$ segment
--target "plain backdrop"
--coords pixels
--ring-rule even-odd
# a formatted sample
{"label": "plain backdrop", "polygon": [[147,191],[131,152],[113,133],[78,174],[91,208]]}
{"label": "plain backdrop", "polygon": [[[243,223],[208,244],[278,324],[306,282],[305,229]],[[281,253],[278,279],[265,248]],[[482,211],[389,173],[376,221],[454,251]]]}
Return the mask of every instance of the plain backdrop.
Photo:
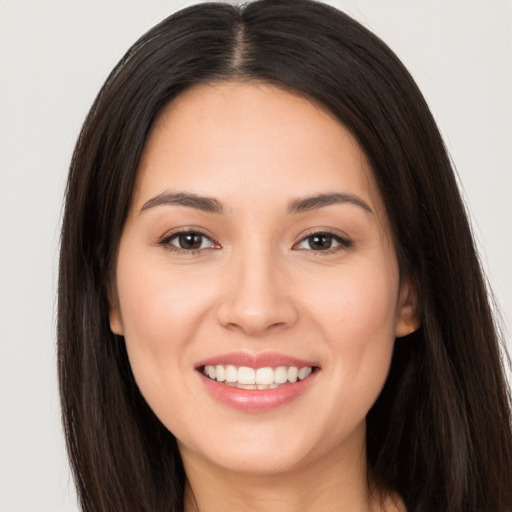
{"label": "plain backdrop", "polygon": [[[58,512],[78,510],[67,464],[60,425],[55,364],[55,315],[59,228],[63,192],[72,149],[84,117],[108,72],[139,36],[170,13],[190,3],[177,0],[0,0],[0,225],[1,229],[0,314],[0,511],[5,512]],[[485,268],[510,331],[512,312],[512,58],[512,4],[511,0],[343,0],[330,2],[356,18],[386,41],[412,72],[436,117],[459,174]]]}

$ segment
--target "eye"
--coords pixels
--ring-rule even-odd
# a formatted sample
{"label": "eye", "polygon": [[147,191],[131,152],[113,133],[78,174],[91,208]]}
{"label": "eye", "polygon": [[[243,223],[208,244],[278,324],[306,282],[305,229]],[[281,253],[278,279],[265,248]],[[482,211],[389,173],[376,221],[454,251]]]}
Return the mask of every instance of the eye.
{"label": "eye", "polygon": [[322,252],[327,253],[334,252],[340,249],[351,247],[351,242],[335,234],[327,232],[317,232],[309,235],[301,240],[295,247],[302,250],[308,250],[316,252]]}
{"label": "eye", "polygon": [[207,249],[219,247],[210,238],[203,233],[191,230],[189,231],[181,231],[170,235],[161,240],[159,243],[169,249],[174,251],[189,252],[193,253]]}

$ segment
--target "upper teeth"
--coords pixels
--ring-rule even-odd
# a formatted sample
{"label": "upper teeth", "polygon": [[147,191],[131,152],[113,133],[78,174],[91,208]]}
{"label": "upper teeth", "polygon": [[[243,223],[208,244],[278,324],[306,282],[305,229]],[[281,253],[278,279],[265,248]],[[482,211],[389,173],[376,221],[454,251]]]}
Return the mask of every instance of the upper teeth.
{"label": "upper teeth", "polygon": [[219,382],[236,383],[244,385],[262,385],[283,384],[287,382],[294,383],[298,380],[302,380],[309,376],[312,371],[312,367],[304,367],[300,368],[292,366],[288,367],[284,366],[280,366],[275,368],[268,367],[258,368],[242,367],[237,367],[233,365],[205,365],[203,373],[210,378]]}

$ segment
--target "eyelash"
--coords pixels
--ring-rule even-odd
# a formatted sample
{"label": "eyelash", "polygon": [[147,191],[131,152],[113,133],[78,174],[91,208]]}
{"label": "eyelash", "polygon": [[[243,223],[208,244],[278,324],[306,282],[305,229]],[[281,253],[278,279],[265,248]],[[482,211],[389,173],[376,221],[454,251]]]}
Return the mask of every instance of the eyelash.
{"label": "eyelash", "polygon": [[332,254],[337,252],[341,250],[346,250],[350,248],[353,244],[350,240],[339,235],[333,233],[329,231],[314,231],[301,238],[301,239],[298,243],[294,245],[294,248],[303,243],[309,240],[309,243],[311,243],[311,239],[318,237],[322,237],[327,238],[331,240],[331,246],[334,241],[338,244],[325,250],[316,250],[311,248],[309,249],[301,248],[296,250],[303,250],[308,252],[312,252],[315,256],[317,255],[324,256]]}
{"label": "eyelash", "polygon": [[[164,236],[158,243],[162,246],[171,251],[191,255],[197,255],[207,249],[220,247],[217,243],[213,241],[209,235],[197,228],[183,228]],[[187,249],[173,245],[171,242],[173,239],[177,239],[181,236],[188,236],[198,236],[203,238],[202,243],[206,239],[211,242],[211,247],[192,249]]]}
{"label": "eyelash", "polygon": [[[199,229],[195,228],[186,228],[175,231],[163,237],[158,243],[160,245],[171,251],[191,255],[196,255],[201,253],[206,250],[214,248],[220,248],[219,244],[213,241],[211,237]],[[329,255],[344,249],[348,249],[354,244],[347,239],[328,231],[314,231],[301,238],[299,242],[293,245],[293,249],[310,252],[316,255]],[[198,236],[202,238],[201,243],[202,246],[205,239],[209,240],[211,245],[208,247],[201,247],[193,249],[188,249],[171,244],[174,239],[179,239],[180,236]],[[325,250],[316,250],[312,248],[309,249],[297,247],[301,244],[309,240],[309,245],[314,237],[323,237],[331,240],[331,246],[333,242],[338,244]]]}

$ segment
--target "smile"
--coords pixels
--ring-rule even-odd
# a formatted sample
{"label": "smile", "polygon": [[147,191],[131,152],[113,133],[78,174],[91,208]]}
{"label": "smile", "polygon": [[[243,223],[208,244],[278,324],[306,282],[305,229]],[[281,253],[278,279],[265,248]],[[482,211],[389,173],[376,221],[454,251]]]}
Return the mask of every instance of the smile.
{"label": "smile", "polygon": [[313,367],[309,366],[300,367],[296,366],[279,366],[274,368],[270,367],[253,368],[245,366],[225,365],[219,364],[217,365],[205,365],[202,369],[202,373],[211,380],[240,389],[262,390],[273,389],[301,381],[309,377],[313,371]]}
{"label": "smile", "polygon": [[194,366],[196,371],[205,390],[214,400],[224,405],[245,413],[250,412],[258,413],[275,409],[289,404],[307,393],[317,380],[322,368],[315,360],[306,360],[270,351],[256,354],[243,351],[236,351],[217,355],[197,362]]}

